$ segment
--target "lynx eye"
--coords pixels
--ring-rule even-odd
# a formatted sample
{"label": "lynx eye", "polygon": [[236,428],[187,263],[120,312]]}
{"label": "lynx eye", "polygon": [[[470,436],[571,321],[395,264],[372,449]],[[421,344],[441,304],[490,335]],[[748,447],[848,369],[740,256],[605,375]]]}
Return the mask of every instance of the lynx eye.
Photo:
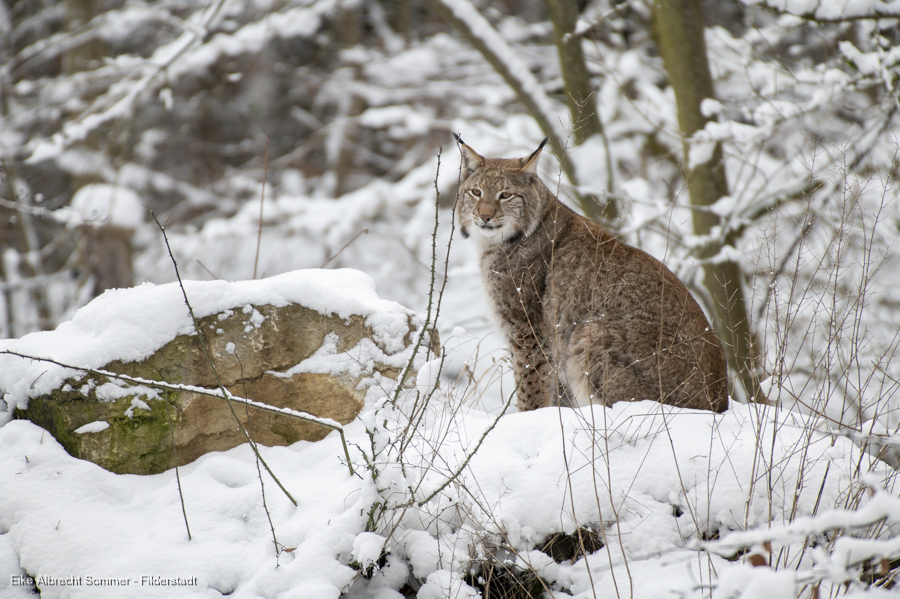
{"label": "lynx eye", "polygon": [[470,194],[477,198],[481,198],[482,194],[481,190],[476,188],[477,189],[472,189],[468,190]]}
{"label": "lynx eye", "polygon": [[499,194],[499,199],[502,200],[508,200],[512,198],[513,196],[514,195],[508,192],[503,192]]}

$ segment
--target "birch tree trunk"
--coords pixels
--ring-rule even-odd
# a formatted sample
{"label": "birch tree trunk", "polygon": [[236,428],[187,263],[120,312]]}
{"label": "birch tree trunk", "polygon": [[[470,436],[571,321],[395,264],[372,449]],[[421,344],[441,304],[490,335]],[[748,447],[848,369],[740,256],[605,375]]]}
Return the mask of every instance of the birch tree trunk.
{"label": "birch tree trunk", "polygon": [[[699,0],[654,0],[654,24],[659,48],[672,86],[675,92],[679,125],[683,136],[684,166],[693,213],[694,234],[707,237],[721,222],[720,217],[707,208],[729,193],[721,145],[717,143],[709,161],[690,168],[689,155],[691,137],[709,121],[701,112],[701,101],[714,96],[704,37],[704,27]],[[703,262],[704,284],[712,299],[717,333],[724,346],[730,367],[751,401],[763,400],[756,377],[756,345],[751,329],[744,295],[742,271],[734,261],[709,261],[726,245],[734,246],[736,234],[732,232],[716,243],[710,243],[698,255]]]}

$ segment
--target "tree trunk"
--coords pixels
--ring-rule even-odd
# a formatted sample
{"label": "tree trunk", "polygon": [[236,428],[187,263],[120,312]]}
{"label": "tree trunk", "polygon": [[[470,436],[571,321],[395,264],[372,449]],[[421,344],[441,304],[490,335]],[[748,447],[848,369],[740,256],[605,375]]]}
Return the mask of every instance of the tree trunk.
{"label": "tree trunk", "polygon": [[97,227],[85,227],[87,235],[87,247],[84,267],[93,279],[92,296],[96,297],[109,289],[133,287],[134,283],[132,261],[133,249],[131,243],[134,233],[133,229],[110,225]]}
{"label": "tree trunk", "polygon": [[[591,84],[582,49],[582,37],[575,34],[578,12],[578,4],[570,0],[545,0],[554,28],[555,42],[557,46],[567,103],[571,117],[576,145],[580,145],[595,135],[602,139],[605,152],[607,175],[607,192],[613,193],[613,168],[608,144],[595,100],[595,94]],[[584,200],[596,202],[600,208],[600,215],[606,223],[614,225],[620,216],[615,199],[609,198],[603,204],[591,196]]]}
{"label": "tree trunk", "polygon": [[[460,33],[474,48],[478,50],[510,87],[549,140],[551,148],[559,160],[563,171],[571,184],[577,188],[579,181],[575,167],[566,157],[567,144],[565,133],[557,125],[552,102],[542,89],[532,73],[522,64],[509,46],[484,17],[478,13],[468,0],[430,0],[431,4],[444,20]],[[573,195],[586,216],[597,221],[602,217],[600,206],[594,201],[589,201],[576,190]]]}
{"label": "tree trunk", "polygon": [[[87,42],[80,44],[64,53],[62,59],[63,71],[68,74],[92,70],[108,53],[107,43],[98,38],[94,38]],[[94,0],[64,0],[63,13],[69,29],[76,30],[90,21],[95,16],[94,5]]]}
{"label": "tree trunk", "polygon": [[[714,96],[704,37],[704,27],[699,0],[654,0],[654,22],[659,49],[676,96],[679,125],[683,136],[684,162],[691,205],[696,208],[692,213],[694,234],[705,237],[721,222],[718,215],[706,209],[729,192],[721,146],[716,144],[712,157],[705,163],[690,168],[689,156],[690,140],[696,131],[703,129],[708,120],[701,112],[701,101]],[[734,261],[709,262],[726,245],[735,246],[735,233],[728,233],[720,243],[710,244],[698,255],[704,262],[704,285],[712,298],[715,324],[719,338],[723,343],[730,366],[751,401],[763,400],[755,375],[757,356],[744,296],[741,270]]]}

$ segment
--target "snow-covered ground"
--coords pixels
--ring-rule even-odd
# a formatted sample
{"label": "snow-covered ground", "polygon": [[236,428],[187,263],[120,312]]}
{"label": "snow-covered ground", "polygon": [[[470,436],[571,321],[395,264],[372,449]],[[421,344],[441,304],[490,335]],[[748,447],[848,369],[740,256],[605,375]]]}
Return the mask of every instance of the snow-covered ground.
{"label": "snow-covered ground", "polygon": [[[357,458],[358,477],[349,475],[336,433],[321,442],[263,449],[263,456],[298,502],[296,508],[266,479],[265,506],[252,451],[246,446],[207,455],[180,470],[192,540],[185,533],[174,472],[151,476],[116,475],[67,455],[51,436],[32,424],[16,420],[0,429],[0,477],[4,490],[0,504],[0,570],[11,575],[60,578],[81,577],[77,584],[40,584],[44,597],[200,596],[271,597],[394,597],[410,578],[421,582],[418,597],[466,596],[469,591],[460,579],[483,555],[482,543],[508,545],[512,561],[535,570],[558,596],[706,596],[701,587],[717,578],[747,578],[746,566],[689,548],[697,532],[775,526],[819,508],[820,513],[841,502],[854,474],[847,469],[860,455],[851,443],[819,435],[808,444],[802,420],[786,418],[780,423],[742,405],[722,415],[664,409],[650,401],[610,408],[548,410],[503,416],[458,479],[424,506],[413,505],[395,518],[397,525],[386,544],[389,557],[368,581],[351,564],[370,565],[378,560],[388,530],[365,531],[370,507],[381,499],[405,499],[407,485],[421,485],[420,499],[437,487],[493,420],[481,410],[464,410],[452,421],[426,425],[421,439],[445,438],[433,465],[425,459],[433,447],[411,447],[408,452],[426,454],[405,479],[387,463],[380,465],[389,481],[374,483]],[[533,548],[549,534],[591,524],[604,534],[605,548],[572,563],[558,564]],[[787,568],[777,576],[756,572],[768,597],[797,597],[803,576],[821,556],[810,550],[800,574]],[[363,417],[345,430],[351,445],[365,447],[368,440]],[[30,587],[10,587],[4,576],[5,597],[29,597]],[[153,586],[145,576],[186,581],[186,586]],[[756,462],[764,455],[776,460],[765,474]],[[96,586],[111,578],[123,580],[127,588]],[[756,430],[780,430],[774,443],[769,432],[757,443]],[[894,499],[891,520],[900,517],[900,505]],[[831,525],[842,526],[850,517],[840,514]],[[277,556],[269,518],[281,551]],[[800,548],[786,543],[774,552]]]}
{"label": "snow-covered ground", "polygon": [[[117,475],[68,455],[48,433],[26,421],[10,421],[0,428],[0,586],[3,597],[30,597],[33,577],[45,597],[401,597],[403,593],[425,599],[476,596],[480,565],[490,554],[553,596],[701,597],[718,585],[713,597],[796,597],[809,581],[843,582],[858,574],[860,556],[893,555],[900,525],[900,501],[880,489],[892,482],[892,471],[861,452],[850,440],[830,435],[817,420],[784,410],[736,404],[723,415],[676,409],[649,402],[579,409],[549,408],[528,413],[500,409],[512,387],[502,385],[500,350],[474,357],[482,338],[456,324],[443,340],[457,377],[445,377],[429,402],[422,402],[436,377],[436,361],[422,363],[416,388],[397,397],[369,392],[366,409],[345,430],[355,473],[350,474],[337,432],[320,442],[261,449],[266,461],[297,502],[296,508],[259,469],[248,445],[202,457],[179,471],[190,535],[188,539],[174,470],[151,476]],[[139,358],[190,325],[176,284],[107,292],[55,331],[4,342],[4,347],[92,366],[127,354]],[[350,269],[301,271],[258,281],[188,283],[185,288],[202,315],[245,303],[302,301],[324,312],[404,313],[396,304],[376,298],[371,279]],[[21,363],[22,371],[13,372],[11,356],[4,356],[5,398],[21,403],[31,388],[59,384],[62,375],[45,365]],[[597,533],[604,547],[559,563],[537,549],[554,533],[574,534],[579,528]],[[465,264],[455,267],[469,285],[450,285],[442,310],[446,328],[479,312],[476,301],[460,299],[474,291]],[[767,542],[778,570],[726,561],[740,548]],[[867,531],[865,545],[844,551],[837,530]],[[751,538],[729,544],[728,531],[751,531]],[[877,597],[856,583],[851,592]]]}

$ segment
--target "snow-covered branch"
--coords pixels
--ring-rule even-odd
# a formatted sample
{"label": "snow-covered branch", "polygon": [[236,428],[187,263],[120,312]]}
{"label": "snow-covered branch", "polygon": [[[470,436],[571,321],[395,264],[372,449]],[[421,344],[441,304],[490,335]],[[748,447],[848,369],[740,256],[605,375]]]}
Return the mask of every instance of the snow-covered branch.
{"label": "snow-covered branch", "polygon": [[820,0],[813,2],[806,0],[741,0],[746,4],[752,6],[761,6],[782,13],[821,23],[835,23],[871,19],[895,19],[900,17],[900,3],[896,0],[870,0],[866,1],[854,0]]}

